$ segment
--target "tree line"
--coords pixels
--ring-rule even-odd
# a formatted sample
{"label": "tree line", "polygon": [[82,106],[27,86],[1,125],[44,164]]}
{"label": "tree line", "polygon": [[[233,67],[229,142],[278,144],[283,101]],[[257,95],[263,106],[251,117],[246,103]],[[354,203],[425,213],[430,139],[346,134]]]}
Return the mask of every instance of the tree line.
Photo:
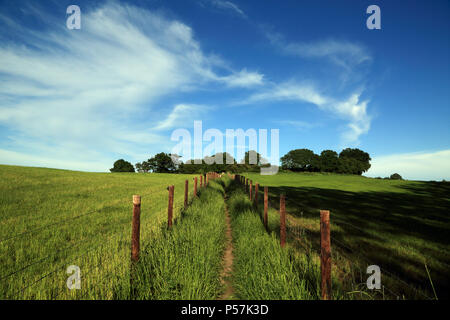
{"label": "tree line", "polygon": [[[233,173],[252,172],[259,172],[262,167],[266,167],[271,165],[260,154],[252,150],[246,152],[244,157],[239,163],[228,153],[217,153],[212,156],[207,156],[202,159],[192,159],[184,162],[180,161],[180,156],[163,152],[159,153],[145,161],[139,162],[133,166],[130,162],[120,159],[115,162],[111,172],[134,172],[175,173],[196,174],[210,172],[229,172]],[[370,157],[368,153],[356,148],[347,148],[338,153],[332,150],[324,150],[318,155],[311,150],[307,149],[299,149],[291,150],[281,158],[281,170],[285,171],[302,172],[328,172],[360,175],[365,172],[370,168]]]}

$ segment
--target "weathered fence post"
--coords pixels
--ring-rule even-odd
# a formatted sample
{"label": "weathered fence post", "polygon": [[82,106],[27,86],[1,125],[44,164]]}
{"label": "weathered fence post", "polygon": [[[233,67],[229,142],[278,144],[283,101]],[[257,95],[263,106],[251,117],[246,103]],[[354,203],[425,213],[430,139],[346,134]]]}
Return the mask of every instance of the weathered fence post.
{"label": "weathered fence post", "polygon": [[258,205],[258,197],[259,187],[259,183],[255,183],[255,194],[254,201],[257,208]]}
{"label": "weathered fence post", "polygon": [[267,231],[268,227],[268,188],[266,185],[264,188],[264,225]]}
{"label": "weathered fence post", "polygon": [[200,188],[202,188],[203,184],[203,175],[201,175],[200,178]]}
{"label": "weathered fence post", "polygon": [[246,178],[245,183],[245,193],[249,192],[248,191],[248,184],[249,180],[250,179]]}
{"label": "weathered fence post", "polygon": [[250,180],[249,189],[249,198],[251,202],[252,200],[252,194],[253,188],[252,184],[253,184],[252,180]]}
{"label": "weathered fence post", "polygon": [[283,247],[285,246],[286,236],[286,224],[285,219],[286,221],[285,210],[285,195],[283,194],[281,195],[280,196],[280,239],[281,247]]}
{"label": "weathered fence post", "polygon": [[208,186],[209,182],[209,178],[210,174],[207,174],[206,177],[206,181],[205,186]]}
{"label": "weathered fence post", "polygon": [[188,184],[188,180],[185,180],[185,187],[184,202],[184,208],[186,209],[188,205],[188,191],[189,189]]}
{"label": "weathered fence post", "polygon": [[194,180],[194,197],[197,197],[197,179],[199,178],[195,177]]}
{"label": "weathered fence post", "polygon": [[330,212],[327,210],[320,210],[320,222],[321,242],[320,240],[321,248],[321,291],[323,300],[330,300],[332,296],[331,289],[331,257],[330,234]]}
{"label": "weathered fence post", "polygon": [[139,260],[140,248],[140,217],[141,199],[140,195],[133,195],[133,206],[132,229],[132,239],[131,258],[132,262],[136,262]]}
{"label": "weathered fence post", "polygon": [[173,208],[174,188],[174,186],[173,185],[168,187],[169,194],[168,201],[168,228],[172,228]]}

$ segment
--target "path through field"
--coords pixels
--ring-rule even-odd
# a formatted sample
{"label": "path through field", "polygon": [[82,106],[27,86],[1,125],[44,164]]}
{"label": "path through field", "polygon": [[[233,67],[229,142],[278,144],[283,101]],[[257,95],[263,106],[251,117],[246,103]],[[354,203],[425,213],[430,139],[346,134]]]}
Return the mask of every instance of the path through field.
{"label": "path through field", "polygon": [[224,300],[231,299],[234,293],[230,278],[232,272],[233,258],[233,253],[232,234],[230,218],[226,201],[227,199],[226,192],[224,196],[225,204],[226,228],[226,247],[225,252],[223,258],[223,270],[221,276],[221,281],[225,287],[225,291],[219,300]]}

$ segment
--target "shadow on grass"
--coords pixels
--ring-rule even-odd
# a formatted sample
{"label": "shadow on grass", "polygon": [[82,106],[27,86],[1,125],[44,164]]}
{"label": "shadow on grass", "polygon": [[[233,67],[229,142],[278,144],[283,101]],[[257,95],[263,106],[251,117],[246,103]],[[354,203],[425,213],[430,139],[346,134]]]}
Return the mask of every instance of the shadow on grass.
{"label": "shadow on grass", "polygon": [[[279,209],[279,194],[286,194],[286,211],[305,222],[305,227],[314,239],[320,239],[319,230],[319,209],[330,210],[332,229],[332,246],[338,247],[363,265],[376,264],[385,270],[406,283],[402,290],[406,298],[412,295],[407,286],[419,288],[425,291],[428,297],[435,297],[424,264],[427,264],[438,298],[449,299],[450,248],[449,243],[450,219],[450,183],[426,182],[409,186],[399,186],[401,192],[351,192],[339,190],[307,187],[269,187],[270,206]],[[259,201],[259,210],[262,211],[263,187],[260,186]],[[422,294],[415,298],[426,298]]]}

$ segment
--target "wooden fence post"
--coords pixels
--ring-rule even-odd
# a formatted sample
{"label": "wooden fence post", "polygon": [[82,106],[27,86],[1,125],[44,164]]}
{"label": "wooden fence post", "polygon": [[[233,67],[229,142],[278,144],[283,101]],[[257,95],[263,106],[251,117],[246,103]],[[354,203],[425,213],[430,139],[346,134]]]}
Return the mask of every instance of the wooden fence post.
{"label": "wooden fence post", "polygon": [[264,188],[264,225],[266,229],[267,231],[268,229],[268,188],[266,185]]}
{"label": "wooden fence post", "polygon": [[283,247],[285,246],[286,236],[286,224],[285,219],[286,221],[285,210],[285,195],[283,194],[281,195],[280,196],[280,239],[281,247]]}
{"label": "wooden fence post", "polygon": [[246,178],[245,183],[245,193],[249,192],[248,191],[248,180],[250,179]]}
{"label": "wooden fence post", "polygon": [[201,175],[200,178],[200,188],[202,188],[203,184],[203,175]]}
{"label": "wooden fence post", "polygon": [[195,177],[194,180],[194,197],[197,197],[197,179],[199,178]]}
{"label": "wooden fence post", "polygon": [[255,183],[255,194],[254,201],[256,205],[257,208],[258,205],[258,197],[259,187],[259,183]]}
{"label": "wooden fence post", "polygon": [[327,210],[320,210],[320,222],[321,242],[320,240],[321,248],[321,291],[323,300],[330,300],[332,296],[331,289],[331,257],[330,234],[330,212]]}
{"label": "wooden fence post", "polygon": [[168,201],[168,228],[172,228],[173,208],[174,188],[174,186],[173,185],[168,187],[169,194]]}
{"label": "wooden fence post", "polygon": [[189,189],[188,184],[188,180],[185,180],[185,188],[184,203],[184,208],[186,209],[188,205],[188,191]]}
{"label": "wooden fence post", "polygon": [[132,229],[132,239],[131,258],[132,262],[136,262],[139,260],[140,248],[140,217],[141,199],[140,195],[133,195],[133,206]]}
{"label": "wooden fence post", "polygon": [[253,184],[252,180],[250,180],[249,189],[249,198],[251,202],[252,200],[252,194],[253,188],[252,184]]}

